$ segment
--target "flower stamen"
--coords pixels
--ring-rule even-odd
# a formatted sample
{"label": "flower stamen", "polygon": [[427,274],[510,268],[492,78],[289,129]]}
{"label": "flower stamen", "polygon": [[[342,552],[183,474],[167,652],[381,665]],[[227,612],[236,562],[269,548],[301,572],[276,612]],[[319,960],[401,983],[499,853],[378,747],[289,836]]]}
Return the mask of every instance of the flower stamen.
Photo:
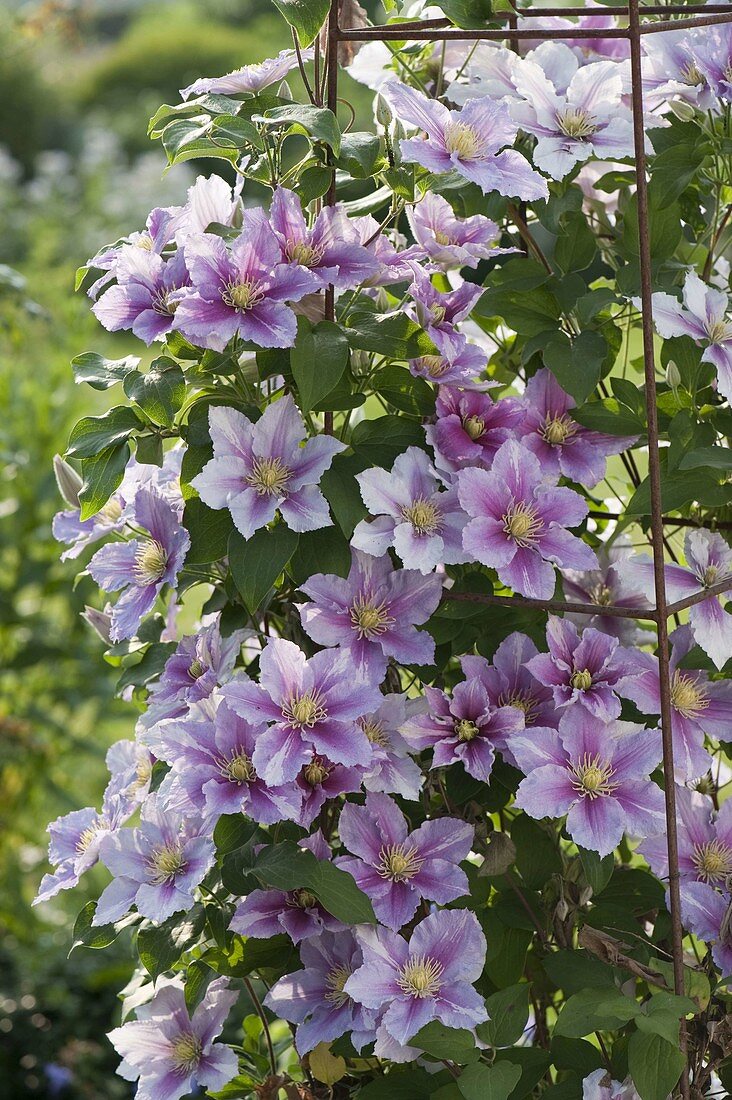
{"label": "flower stamen", "polygon": [[436,960],[423,955],[418,955],[410,959],[399,971],[396,980],[401,990],[409,996],[419,999],[424,999],[436,996],[440,989],[441,985],[440,979],[444,969],[443,965]]}

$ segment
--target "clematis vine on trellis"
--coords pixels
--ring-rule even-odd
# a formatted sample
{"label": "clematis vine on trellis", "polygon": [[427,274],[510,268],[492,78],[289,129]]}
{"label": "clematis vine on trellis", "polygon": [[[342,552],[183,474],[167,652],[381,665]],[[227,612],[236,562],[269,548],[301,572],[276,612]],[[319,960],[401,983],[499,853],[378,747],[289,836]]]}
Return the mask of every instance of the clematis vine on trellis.
{"label": "clematis vine on trellis", "polygon": [[[171,167],[192,157],[223,169],[190,185],[183,205],[157,209],[120,241],[99,248],[77,277],[119,358],[86,351],[73,362],[76,381],[123,396],[106,412],[82,417],[53,467],[64,504],[52,523],[64,563],[77,562],[86,606],[136,733],[108,748],[109,779],[96,807],[75,805],[50,825],[48,866],[38,870],[38,903],[98,876],[73,930],[73,950],[125,940],[140,962],[109,1037],[139,1100],[180,1100],[188,1094],[225,1098],[662,1100],[732,1093],[728,1032],[732,939],[731,721],[732,581],[730,229],[730,18],[687,21],[641,34],[600,5],[565,17],[422,1],[389,8],[389,22],[406,23],[396,49],[357,5],[325,3],[276,3],[290,25],[279,56],[193,82],[151,120]],[[350,104],[337,76],[340,61],[369,89]],[[460,39],[488,15],[495,41]],[[644,147],[647,172],[636,175],[632,158]]]}

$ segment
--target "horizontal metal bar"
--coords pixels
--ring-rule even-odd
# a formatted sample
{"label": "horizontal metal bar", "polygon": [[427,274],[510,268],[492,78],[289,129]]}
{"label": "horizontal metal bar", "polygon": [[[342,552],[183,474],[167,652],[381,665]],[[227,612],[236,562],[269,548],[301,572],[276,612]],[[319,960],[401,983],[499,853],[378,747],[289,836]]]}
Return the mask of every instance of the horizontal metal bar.
{"label": "horizontal metal bar", "polygon": [[[669,526],[699,528],[709,528],[713,530],[732,530],[732,521],[702,521],[689,518],[666,516],[661,517],[663,523]],[[609,521],[617,521],[623,519],[630,518],[634,523],[639,524],[642,517],[630,517],[625,514],[595,510],[591,510],[587,513],[590,518]]]}
{"label": "horizontal metal bar", "polygon": [[[442,41],[505,40],[509,35],[509,29],[465,29],[450,27],[442,30],[428,27],[422,24],[414,29],[402,30],[398,24],[364,28],[338,28],[335,33],[339,41],[387,41],[407,39],[411,41],[429,40],[438,42]],[[572,27],[561,31],[510,29],[510,38],[517,40],[530,40],[555,38],[560,40],[593,38],[602,39],[630,39],[630,33],[627,29],[621,28],[600,29]]]}
{"label": "horizontal metal bar", "polygon": [[584,615],[607,615],[620,618],[637,618],[656,622],[658,617],[655,608],[629,608],[618,605],[601,605],[562,600],[552,600],[546,601],[519,596],[472,593],[453,593],[447,590],[442,598],[449,600],[480,603],[488,605],[513,606],[524,607],[549,612],[563,611]]}
{"label": "horizontal metal bar", "polygon": [[662,32],[668,30],[691,29],[700,27],[724,24],[732,22],[732,10],[724,14],[701,15],[694,17],[642,25],[639,29],[639,33],[643,35]]}
{"label": "horizontal metal bar", "polygon": [[667,608],[668,615],[674,615],[707,599],[718,595],[722,595],[732,589],[732,577],[716,585],[701,589],[699,592],[668,605]]}

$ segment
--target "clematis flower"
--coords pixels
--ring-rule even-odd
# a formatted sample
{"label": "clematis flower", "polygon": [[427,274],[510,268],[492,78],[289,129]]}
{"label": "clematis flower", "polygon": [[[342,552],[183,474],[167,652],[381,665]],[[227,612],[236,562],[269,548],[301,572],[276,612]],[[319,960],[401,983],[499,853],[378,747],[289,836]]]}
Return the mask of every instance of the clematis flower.
{"label": "clematis flower", "polygon": [[362,785],[366,791],[398,794],[404,798],[417,801],[424,779],[422,771],[409,754],[409,745],[402,732],[406,722],[424,708],[424,702],[420,699],[407,699],[405,694],[389,694],[384,697],[379,706],[373,713],[359,718],[358,722],[372,745],[372,761],[362,777]]}
{"label": "clematis flower", "polygon": [[561,718],[558,731],[538,730],[511,738],[511,750],[525,776],[516,793],[516,805],[534,818],[567,816],[566,829],[576,843],[603,856],[608,855],[620,842],[625,833],[642,838],[660,833],[665,827],[663,793],[648,777],[662,759],[661,733],[625,722],[612,722],[604,726],[579,708],[572,707]]}
{"label": "clematis flower", "polygon": [[49,838],[48,859],[54,870],[44,875],[32,904],[36,905],[51,899],[63,890],[75,888],[83,874],[98,862],[101,842],[107,836],[117,831],[134,812],[137,806],[131,799],[123,797],[112,789],[105,792],[101,812],[92,807],[75,810],[58,818],[48,826]]}
{"label": "clematis flower", "polygon": [[[304,828],[310,827],[326,802],[342,794],[360,791],[363,768],[336,763],[321,754],[313,753],[309,762],[302,767],[296,779],[296,784],[300,791],[302,802],[297,822]],[[363,722],[359,718],[356,723],[361,726]]]}
{"label": "clematis flower", "polygon": [[230,339],[237,334],[261,348],[293,347],[297,331],[295,314],[286,302],[296,302],[319,287],[318,279],[306,268],[294,263],[283,263],[279,243],[262,210],[245,210],[241,235],[232,242],[229,250],[221,237],[205,234],[188,238],[185,248],[187,264],[191,274],[192,286],[176,293],[176,328],[189,340],[200,347],[223,351]]}
{"label": "clematis flower", "polygon": [[670,103],[679,99],[706,112],[714,106],[715,97],[695,58],[695,51],[706,28],[700,34],[684,30],[673,30],[647,36],[642,44],[643,52],[642,67],[644,100],[649,110],[667,110]]}
{"label": "clematis flower", "polygon": [[[704,734],[727,741],[732,720],[732,684],[728,681],[710,681],[705,672],[678,667],[694,646],[693,634],[688,625],[677,629],[669,636],[672,644],[670,663],[671,686],[672,728],[676,774],[680,780],[691,780],[704,774],[710,767],[711,757],[704,747]],[[620,694],[632,700],[645,715],[660,715],[661,697],[657,657],[645,652],[639,652],[635,655],[640,675],[619,687]]]}
{"label": "clematis flower", "polygon": [[728,23],[715,26],[703,28],[702,33],[695,38],[692,48],[694,60],[699,71],[722,106],[732,104],[732,29]]}
{"label": "clematis flower", "polygon": [[[525,727],[557,727],[560,717],[555,706],[551,689],[543,685],[531,672],[529,666],[530,660],[538,654],[537,647],[528,636],[515,632],[504,639],[494,653],[492,665],[482,656],[466,655],[460,658],[463,674],[468,682],[478,681],[485,691],[492,708],[512,707],[517,709],[523,714]],[[500,749],[505,756],[508,745]],[[512,763],[510,754],[506,757]]]}
{"label": "clematis flower", "polygon": [[591,616],[565,613],[566,618],[578,625],[590,627],[617,638],[623,644],[641,644],[655,639],[655,632],[640,629],[636,620],[603,614],[603,607],[610,605],[638,608],[648,607],[649,603],[640,587],[630,582],[626,575],[625,565],[632,553],[630,546],[619,539],[610,546],[599,548],[597,552],[599,569],[587,571],[563,570],[563,586],[565,597],[570,600],[597,605],[597,614]]}
{"label": "clematis flower", "polygon": [[548,621],[546,634],[549,652],[538,654],[529,661],[528,669],[539,682],[552,690],[555,707],[578,706],[600,722],[608,722],[620,716],[621,705],[617,694],[638,675],[637,652],[621,648],[616,638],[589,627],[585,628],[580,635],[575,625],[568,620],[551,615]]}
{"label": "clematis flower", "polygon": [[147,217],[145,230],[133,233],[112,245],[105,247],[86,261],[87,268],[101,271],[102,275],[90,286],[87,292],[89,297],[95,302],[101,292],[111,283],[115,276],[117,264],[123,252],[127,246],[135,247],[144,252],[152,252],[160,255],[174,237],[174,221],[182,211],[182,207],[154,208]]}
{"label": "clematis flower", "polygon": [[215,857],[213,841],[209,836],[201,835],[195,822],[163,810],[154,794],[146,802],[139,827],[122,829],[104,836],[99,847],[99,857],[113,876],[113,880],[101,894],[92,923],[96,925],[111,923],[123,917],[134,904],[141,915],[157,923],[167,920],[172,914],[192,907],[195,889],[213,864]]}
{"label": "clematis flower", "polygon": [[299,197],[294,192],[279,186],[273,196],[270,211],[270,222],[281,248],[283,261],[307,268],[317,279],[319,288],[332,284],[339,289],[353,288],[377,274],[381,266],[373,253],[362,246],[358,231],[343,209],[337,205],[324,207],[315,219],[312,228],[308,228]]}
{"label": "clematis flower", "polygon": [[151,611],[162,588],[167,584],[175,589],[178,576],[190,545],[190,538],[185,528],[181,526],[175,509],[161,496],[154,492],[142,489],[135,494],[135,522],[148,533],[146,537],[132,539],[126,542],[105,545],[95,553],[89,564],[89,573],[105,592],[122,591],[112,611],[110,636],[113,643],[134,636],[144,616]]}
{"label": "clematis flower", "polygon": [[137,1081],[136,1100],[177,1100],[201,1089],[219,1091],[238,1073],[238,1057],[230,1047],[215,1041],[223,1029],[227,1016],[238,998],[238,991],[229,990],[226,978],[217,978],[209,984],[202,1000],[191,1016],[187,1007],[182,978],[163,983],[149,1003],[136,1009],[137,1020],[128,1022],[110,1032],[108,1038],[123,1060],[117,1071],[126,1081]]}
{"label": "clematis flower", "polygon": [[582,1083],[583,1089],[582,1100],[640,1100],[639,1095],[629,1076],[622,1083],[612,1079],[611,1074],[601,1067],[585,1078]]}
{"label": "clematis flower", "polygon": [[178,249],[170,259],[165,260],[159,254],[128,245],[123,247],[117,260],[114,271],[117,282],[103,293],[91,308],[103,327],[110,331],[130,330],[148,346],[155,341],[164,339],[174,328],[177,300],[175,292],[191,283],[183,249]]}
{"label": "clematis flower", "polygon": [[104,796],[105,803],[109,797],[115,797],[128,803],[133,810],[145,801],[149,792],[155,759],[147,746],[137,741],[124,738],[112,744],[106,753],[105,761],[110,777]]}
{"label": "clematis flower", "polygon": [[258,736],[252,759],[257,774],[267,783],[282,784],[294,780],[301,768],[310,762],[312,751],[346,765],[369,765],[372,754],[370,743],[356,721],[359,716],[374,709],[381,696],[373,681],[360,678],[355,674],[347,653],[318,652],[309,661],[293,642],[275,637],[269,641],[260,658],[260,683],[256,684],[246,676],[235,677],[221,691],[232,710],[253,724],[270,723],[269,728]]}
{"label": "clematis flower", "polygon": [[166,662],[161,677],[150,685],[146,712],[139,718],[143,728],[150,728],[164,719],[183,717],[191,706],[207,698],[229,678],[248,632],[239,630],[224,638],[220,631],[220,614],[206,617],[200,632],[182,638],[173,654]]}
{"label": "clematis flower", "polygon": [[445,198],[428,190],[417,204],[407,209],[407,218],[415,240],[434,263],[445,269],[465,267],[476,268],[480,260],[515,250],[494,247],[501,231],[496,223],[481,214],[463,218],[456,217],[450,204]]}
{"label": "clematis flower", "polygon": [[446,91],[446,99],[459,105],[463,105],[471,99],[484,99],[490,97],[495,100],[504,100],[518,97],[513,80],[513,71],[517,58],[516,53],[493,42],[478,42],[467,61],[461,67],[460,76],[449,84]]}
{"label": "clematis flower", "polygon": [[187,201],[172,218],[169,229],[179,246],[184,245],[189,237],[205,233],[212,224],[232,226],[236,223],[241,213],[241,200],[239,196],[239,184],[232,188],[221,176],[213,175],[209,177],[198,176],[187,192]]}
{"label": "clematis flower", "polygon": [[481,563],[495,569],[501,582],[520,594],[532,598],[551,599],[555,588],[554,563],[562,568],[591,569],[598,565],[594,552],[580,539],[565,529],[580,524],[589,511],[585,502],[575,491],[547,483],[538,459],[516,441],[510,440],[503,444],[495,455],[490,472],[475,468],[462,470],[457,474],[459,502],[472,519],[463,532],[463,546]]}
{"label": "clematis flower", "polygon": [[246,540],[273,520],[278,510],[287,526],[298,532],[318,529],[332,525],[328,506],[317,484],[330,465],[335,454],[344,449],[344,444],[330,436],[320,435],[311,438],[301,445],[307,434],[304,423],[291,395],[287,394],[269,406],[255,425],[236,409],[212,406],[209,410],[209,424],[214,456],[191,482],[205,504],[218,511],[227,507],[237,528]]}
{"label": "clematis flower", "polygon": [[[729,301],[727,293],[706,285],[694,271],[689,271],[686,277],[683,290],[683,305],[676,297],[664,292],[654,293],[652,299],[653,322],[659,334],[665,339],[681,336],[690,336],[696,343],[704,346],[702,361],[710,363],[716,368],[718,389],[726,400],[732,400],[732,319],[729,315]],[[633,302],[638,308],[638,300],[633,298]]]}
{"label": "clematis flower", "polygon": [[440,564],[457,564],[469,559],[462,545],[462,531],[465,524],[465,516],[459,504],[456,489],[444,490],[426,453],[413,445],[397,457],[390,473],[377,466],[356,475],[362,498],[373,519],[361,521],[355,529],[351,543],[356,549],[381,558],[392,545],[406,568],[429,574]]}
{"label": "clematis flower", "polygon": [[[242,93],[255,94],[275,83],[281,82],[298,64],[297,52],[292,49],[283,49],[276,57],[242,67],[224,76],[199,78],[193,83],[180,91],[181,98],[185,100],[195,96],[207,94],[232,95]],[[300,52],[304,61],[312,60],[314,52],[311,47]]]}
{"label": "clematis flower", "polygon": [[444,692],[430,686],[424,687],[429,711],[408,721],[402,731],[407,742],[416,750],[433,749],[432,769],[461,762],[467,773],[480,781],[488,782],[494,764],[496,751],[502,752],[509,736],[524,729],[524,715],[520,709],[512,705],[492,706],[485,688],[479,679],[470,678],[456,685],[451,698]]}
{"label": "clematis flower", "polygon": [[334,863],[352,875],[360,889],[370,897],[378,920],[396,932],[414,917],[421,897],[444,905],[469,892],[468,878],[458,864],[470,853],[474,832],[473,827],[454,818],[440,818],[426,821],[416,830],[408,832],[408,823],[394,801],[385,794],[367,793],[364,807],[346,802],[339,817],[339,833],[342,843],[354,855],[338,857]]}
{"label": "clematis flower", "polygon": [[[480,286],[465,281],[456,289],[445,292],[440,291],[435,287],[430,278],[421,268],[413,264],[413,281],[409,291],[414,303],[413,311],[414,316],[434,342],[436,337],[450,340],[457,348],[466,339],[456,332],[454,325],[468,317],[484,289]],[[437,343],[438,351],[444,350],[444,344]]]}
{"label": "clematis flower", "polygon": [[458,333],[449,338],[446,333],[432,331],[431,337],[438,350],[438,354],[423,356],[409,362],[409,369],[414,376],[424,378],[429,382],[441,386],[483,391],[501,384],[494,381],[476,377],[484,371],[487,361],[485,352]]}
{"label": "clematis flower", "polygon": [[[666,596],[672,603],[732,578],[732,551],[720,534],[703,529],[689,530],[685,538],[684,548],[687,566],[671,563],[665,565]],[[689,609],[689,622],[696,642],[720,670],[732,654],[732,618],[722,607],[719,596],[710,596]],[[631,558],[623,567],[623,574],[628,583],[638,587],[649,601],[655,602],[654,573],[653,564],[646,555]]]}
{"label": "clematis flower", "polygon": [[510,117],[519,128],[537,139],[533,155],[534,164],[553,179],[562,180],[577,165],[593,157],[604,159],[624,158],[633,155],[632,115],[623,102],[623,81],[617,64],[612,61],[598,61],[576,69],[563,92],[555,85],[556,72],[534,60],[524,58],[517,62],[513,71],[514,84],[522,99],[510,101]]}
{"label": "clematis flower", "polygon": [[425,427],[426,441],[434,448],[436,467],[451,473],[470,466],[489,468],[496,452],[506,440],[514,437],[514,431],[519,428],[524,416],[524,411],[519,401],[510,397],[496,401],[477,391],[462,391],[441,384],[436,403],[436,422]]}
{"label": "clematis flower", "polygon": [[[378,222],[369,214],[350,219],[350,223],[358,235],[359,242],[371,256],[377,265],[377,270],[365,282],[365,286],[372,288],[389,285],[405,281],[411,281],[413,277],[412,261],[419,260],[423,255],[423,250],[419,245],[408,248],[397,248],[382,230]],[[397,236],[397,244],[402,239]]]}
{"label": "clematis flower", "polygon": [[[304,888],[286,892],[274,889],[255,889],[238,904],[229,926],[232,932],[254,938],[267,938],[285,932],[295,944],[319,936],[324,932],[343,932],[344,925],[325,910],[314,895]],[[320,831],[299,842],[299,848],[311,851],[320,860],[331,859],[331,848]]]}
{"label": "clematis flower", "polygon": [[192,706],[186,718],[169,720],[158,725],[154,743],[156,755],[172,765],[159,790],[160,799],[167,810],[184,814],[198,813],[210,826],[223,814],[242,813],[261,824],[272,824],[284,820],[298,820],[303,795],[294,784],[269,785],[258,775],[252,761],[258,737],[266,727],[261,721],[251,724],[232,711],[218,692]]}
{"label": "clematis flower", "polygon": [[[96,515],[86,520],[81,520],[78,496],[73,501],[73,490],[66,499],[73,507],[56,513],[53,520],[52,531],[54,538],[68,546],[61,556],[62,561],[77,559],[86,548],[110,534],[123,531],[127,524],[136,524],[134,505],[135,496],[140,488],[152,490],[169,501],[178,515],[182,517],[183,505],[179,479],[183,449],[178,446],[165,453],[162,467],[140,464],[133,456],[128,462],[120,486]],[[60,459],[67,479],[71,468]],[[78,481],[77,491],[81,486],[81,479],[72,471]],[[71,480],[63,486],[68,494]],[[55,461],[54,466],[58,479],[59,473],[58,465]]]}
{"label": "clematis flower", "polygon": [[345,983],[344,991],[367,1009],[385,1010],[382,1023],[388,1035],[403,1045],[434,1018],[452,1028],[472,1028],[488,1019],[483,1000],[472,985],[482,974],[486,950],[485,938],[475,915],[467,910],[433,912],[417,925],[408,942],[388,929],[361,928],[357,934],[363,953],[363,963]]}
{"label": "clematis flower", "polygon": [[637,437],[625,437],[611,436],[585,428],[572,419],[570,412],[577,403],[560,387],[549,368],[542,368],[528,381],[523,400],[524,417],[516,432],[521,444],[537,456],[544,471],[549,475],[557,478],[562,475],[591,489],[605,476],[606,456],[622,453],[637,441]]}
{"label": "clematis flower", "polygon": [[302,625],[308,635],[321,646],[337,646],[350,657],[356,674],[376,680],[383,680],[388,658],[407,664],[429,665],[434,659],[434,642],[429,633],[416,629],[428,620],[439,604],[443,582],[437,574],[422,575],[414,570],[394,570],[388,555],[377,558],[354,549],[348,579],[326,574],[315,574],[300,588],[313,601],[299,606]]}
{"label": "clematis flower", "polygon": [[[678,865],[682,883],[701,881],[719,887],[723,887],[732,871],[732,802],[724,802],[717,813],[710,797],[677,784],[676,791],[677,824],[679,855]],[[667,879],[669,872],[668,853],[666,836],[660,835],[643,841],[637,848],[658,878]]]}
{"label": "clematis flower", "polygon": [[494,191],[528,201],[548,198],[547,182],[534,171],[519,152],[505,147],[513,144],[517,131],[506,106],[487,97],[469,101],[460,111],[450,111],[442,104],[396,81],[389,81],[382,86],[381,93],[401,122],[417,127],[426,133],[426,138],[402,139],[400,149],[405,162],[418,163],[434,173],[456,172],[479,186],[485,194]]}
{"label": "clematis flower", "polygon": [[729,916],[732,897],[726,888],[722,893],[706,882],[685,882],[681,894],[681,907],[684,924],[692,933],[710,945],[713,961],[723,976],[727,977],[732,974],[732,938],[729,927]]}
{"label": "clematis flower", "polygon": [[349,929],[335,934],[324,932],[320,937],[304,940],[300,947],[300,955],[304,968],[282,978],[272,986],[264,1002],[276,1015],[297,1025],[295,1044],[299,1054],[304,1055],[322,1042],[329,1042],[347,1033],[357,1051],[374,1038],[376,1015],[355,1001],[344,988],[351,975],[360,968],[363,958],[361,947]]}

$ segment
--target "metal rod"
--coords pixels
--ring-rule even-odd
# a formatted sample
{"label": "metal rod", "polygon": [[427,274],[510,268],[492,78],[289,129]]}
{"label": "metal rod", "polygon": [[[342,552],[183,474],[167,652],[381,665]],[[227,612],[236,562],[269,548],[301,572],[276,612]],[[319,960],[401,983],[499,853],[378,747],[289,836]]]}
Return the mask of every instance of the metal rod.
{"label": "metal rod", "polygon": [[466,602],[474,602],[490,605],[515,606],[550,612],[569,612],[584,615],[607,615],[619,618],[636,618],[653,621],[657,620],[657,611],[653,608],[625,607],[621,605],[604,605],[563,600],[541,600],[518,596],[461,592],[457,593],[446,591],[442,599]]}
{"label": "metal rod", "polygon": [[[654,333],[652,310],[652,260],[650,248],[649,217],[642,76],[641,30],[639,0],[629,0],[629,21],[632,100],[638,216],[644,370],[648,427],[648,444],[654,583],[656,601],[661,723],[663,754],[664,792],[666,816],[674,986],[677,995],[684,995],[683,932],[680,901],[678,840],[677,831],[668,630],[668,612],[665,581],[663,517],[661,489],[659,435],[655,373]],[[681,1090],[684,1100],[689,1100],[690,1090],[685,1021],[679,1020],[679,1047],[685,1058],[681,1079]]]}
{"label": "metal rod", "polygon": [[[338,96],[338,0],[331,0],[328,18],[326,48],[326,106],[333,114],[337,114]],[[324,313],[325,320],[335,322],[335,287],[331,284],[325,288]],[[331,179],[325,199],[327,205],[334,205],[336,201],[336,170],[333,164]],[[333,435],[334,416],[332,411],[325,411],[324,416],[324,434]],[[329,162],[332,162],[332,156],[329,152]]]}
{"label": "metal rod", "polygon": [[728,23],[732,21],[732,10],[724,14],[699,15],[693,18],[687,18],[675,20],[669,20],[657,23],[644,25],[639,28],[640,35],[662,32],[668,30],[693,29],[699,27]]}
{"label": "metal rod", "polygon": [[666,606],[667,617],[668,617],[704,601],[705,599],[712,598],[718,595],[722,595],[732,589],[732,577],[717,584],[701,590],[672,604]]}
{"label": "metal rod", "polygon": [[[708,527],[719,530],[732,530],[732,521],[717,521],[713,520],[703,521],[690,518],[676,517],[664,515],[661,520],[666,525],[680,527],[703,528]],[[629,518],[622,513],[608,512],[597,510],[591,510],[587,513],[590,518],[610,521],[614,521]],[[642,516],[633,518],[634,523],[639,524]]]}
{"label": "metal rod", "polygon": [[[464,29],[451,27],[441,30],[427,27],[423,23],[406,32],[398,25],[361,28],[338,28],[336,32],[337,38],[342,41],[384,41],[408,39],[412,41],[426,40],[431,41],[505,40],[508,35],[507,29]],[[630,35],[629,30],[622,28],[613,28],[605,29],[572,27],[553,32],[552,36],[564,39],[586,39],[590,38],[603,39],[628,39]],[[511,36],[519,40],[534,40],[546,36],[539,30],[520,29],[511,32]],[[674,22],[673,27],[682,25]]]}

